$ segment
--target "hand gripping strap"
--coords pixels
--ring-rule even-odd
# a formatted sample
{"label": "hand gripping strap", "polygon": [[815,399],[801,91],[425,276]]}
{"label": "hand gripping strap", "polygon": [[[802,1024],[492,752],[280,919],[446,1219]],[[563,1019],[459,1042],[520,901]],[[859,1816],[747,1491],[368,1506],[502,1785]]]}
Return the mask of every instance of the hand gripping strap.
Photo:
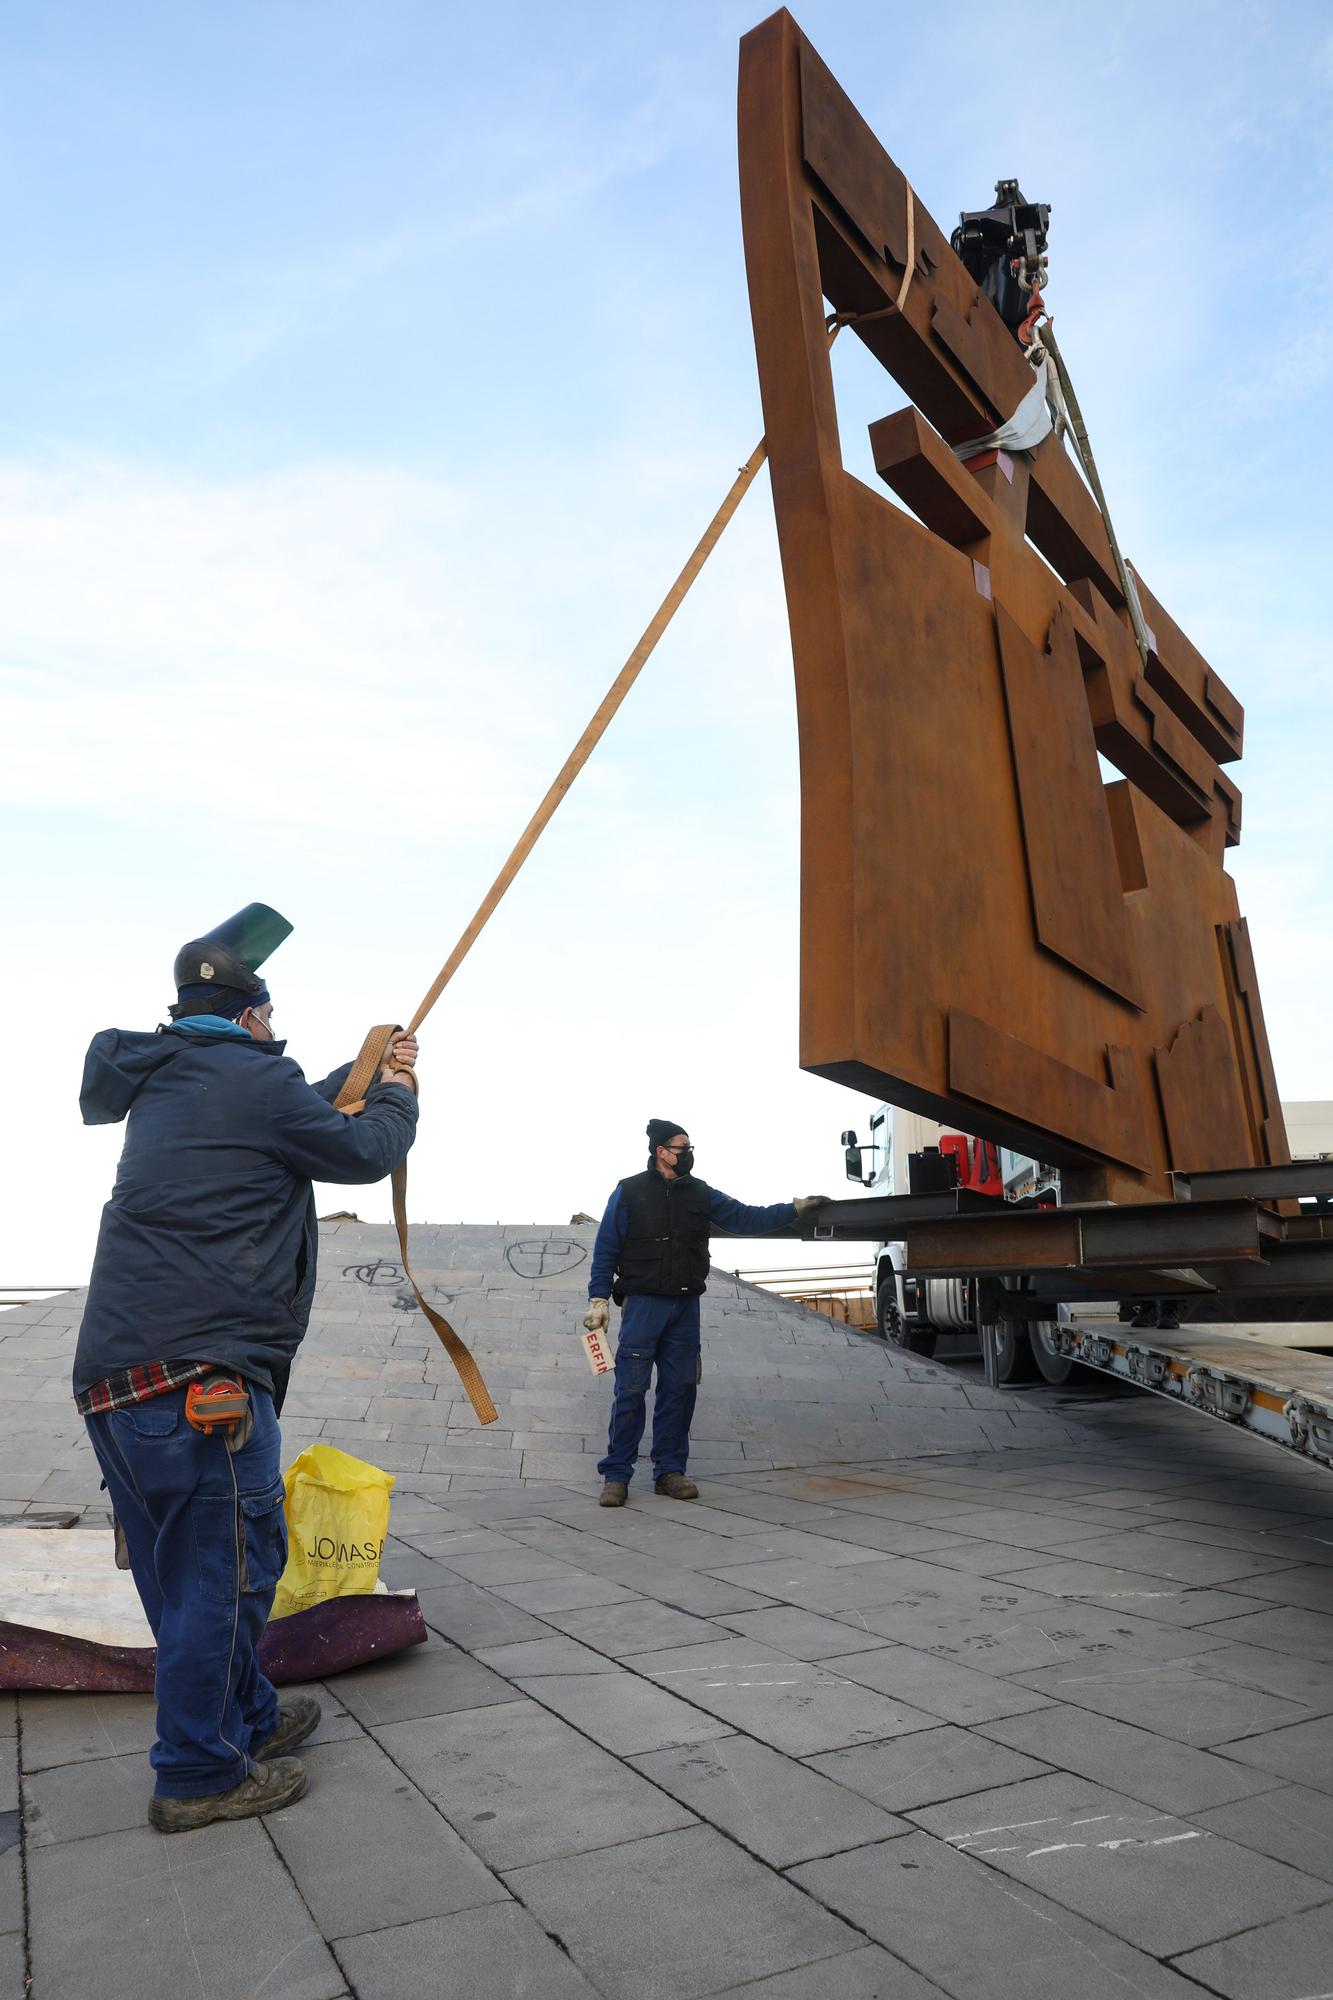
{"label": "hand gripping strap", "polygon": [[[444,1317],[426,1301],[411,1271],[408,1259],[408,1222],[406,1208],[406,1162],[393,1169],[391,1180],[394,1219],[400,1246],[400,1263],[418,1304],[451,1358],[480,1424],[486,1425],[496,1421],[498,1413],[479,1369],[468,1348]],[[379,1024],[370,1030],[333,1107],[353,1117],[364,1108],[366,1092],[377,1078],[391,1044],[403,1032],[398,1024]]]}

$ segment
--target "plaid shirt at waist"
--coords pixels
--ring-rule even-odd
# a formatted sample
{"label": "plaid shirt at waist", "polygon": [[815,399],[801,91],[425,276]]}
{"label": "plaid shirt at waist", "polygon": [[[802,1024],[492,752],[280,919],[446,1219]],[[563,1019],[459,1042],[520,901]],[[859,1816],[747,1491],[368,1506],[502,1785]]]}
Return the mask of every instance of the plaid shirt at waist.
{"label": "plaid shirt at waist", "polygon": [[94,1384],[75,1397],[77,1411],[84,1416],[118,1410],[148,1400],[199,1379],[212,1371],[215,1364],[207,1362],[151,1362],[115,1373]]}

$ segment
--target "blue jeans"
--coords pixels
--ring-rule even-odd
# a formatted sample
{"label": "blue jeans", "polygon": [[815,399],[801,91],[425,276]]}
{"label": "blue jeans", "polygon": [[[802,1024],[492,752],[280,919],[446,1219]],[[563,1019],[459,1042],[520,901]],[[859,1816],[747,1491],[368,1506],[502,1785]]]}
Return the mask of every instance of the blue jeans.
{"label": "blue jeans", "polygon": [[646,1420],[646,1396],[654,1364],[657,1371],[651,1451],[655,1480],[673,1472],[684,1473],[688,1461],[689,1432],[696,1402],[700,1349],[700,1313],[698,1297],[676,1298],[644,1295],[627,1297],[623,1308],[615,1368],[614,1391],[607,1454],[597,1467],[603,1479],[630,1482]]}
{"label": "blue jeans", "polygon": [[279,1724],[278,1694],[256,1665],[256,1651],[287,1556],[278,1424],[269,1393],[250,1385],[254,1430],[243,1448],[233,1456],[220,1433],[207,1438],[186,1423],[184,1388],[85,1421],[118,1520],[126,1538],[134,1580],[157,1645],[155,1688],[158,1738],[150,1754],[159,1798],[208,1796],[232,1788],[250,1772],[250,1744],[260,1744]]}

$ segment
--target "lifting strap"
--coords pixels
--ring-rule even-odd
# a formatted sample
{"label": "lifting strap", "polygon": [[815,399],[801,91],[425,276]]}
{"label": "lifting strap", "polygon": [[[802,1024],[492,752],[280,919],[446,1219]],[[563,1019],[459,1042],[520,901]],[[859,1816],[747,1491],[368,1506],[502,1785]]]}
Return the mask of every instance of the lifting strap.
{"label": "lifting strap", "polygon": [[[407,1025],[380,1024],[370,1030],[333,1107],[357,1116],[395,1038],[416,1032],[467,955],[609,725],[687,595],[767,457],[766,439],[762,438],[742,466],[704,532],[524,830],[478,908]],[[470,1350],[443,1316],[424,1297],[409,1267],[405,1161],[392,1172],[391,1186],[401,1265],[420,1307],[452,1359],[480,1424],[494,1423],[498,1413]],[[831,315],[827,324],[830,347],[842,327],[902,311],[914,272],[916,260],[914,195],[907,187],[908,257],[896,301],[874,312]]]}
{"label": "lifting strap", "polygon": [[[394,1222],[399,1240],[401,1265],[419,1306],[451,1358],[480,1424],[494,1423],[498,1414],[480,1371],[467,1346],[446,1319],[425,1298],[408,1262],[408,1222],[406,1210],[406,1163],[404,1159],[392,1172],[391,1183]],[[378,1077],[391,1044],[404,1032],[397,1023],[375,1025],[369,1032],[333,1107],[354,1116],[364,1108],[366,1093]],[[405,1071],[415,1089],[417,1080],[411,1071]]]}

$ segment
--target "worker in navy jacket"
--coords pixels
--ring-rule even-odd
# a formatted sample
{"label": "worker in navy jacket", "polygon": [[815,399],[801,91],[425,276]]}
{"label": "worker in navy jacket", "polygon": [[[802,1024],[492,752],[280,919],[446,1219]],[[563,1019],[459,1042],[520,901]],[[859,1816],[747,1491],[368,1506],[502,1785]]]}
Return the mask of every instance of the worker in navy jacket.
{"label": "worker in navy jacket", "polygon": [[603,1479],[602,1506],[624,1506],[646,1420],[646,1395],[654,1365],[657,1371],[652,1440],[654,1490],[659,1496],[683,1500],[697,1497],[698,1487],[685,1476],[691,1426],[701,1369],[700,1308],[709,1268],[709,1239],[712,1234],[760,1236],[786,1234],[800,1215],[823,1204],[824,1197],[806,1197],[765,1207],[746,1206],[694,1177],[694,1154],[687,1134],[674,1121],[650,1120],[646,1129],[651,1148],[647,1171],[621,1181],[609,1200],[595,1242],[589,1282],[590,1305],[583,1323],[590,1333],[607,1329],[610,1299],[623,1306],[607,1454],[597,1467]]}
{"label": "worker in navy jacket", "polygon": [[[257,968],[292,927],[265,906],[253,905],[179,953],[171,1024],[152,1033],[107,1030],[94,1037],[86,1059],[81,1104],[85,1123],[128,1122],[114,1188],[103,1217],[74,1363],[74,1386],[157,1648],[158,1739],[149,1756],[157,1776],[149,1823],[166,1833],[274,1809],[302,1795],[307,1773],[290,1751],[315,1728],[320,1709],[309,1696],[282,1710],[255,1654],[287,1555],[277,1414],[308,1318],[316,1277],[317,1235],[312,1180],[370,1184],[403,1160],[416,1132],[415,1038],[397,1041],[356,1118],[332,1108],[351,1064],[312,1086],[272,1033],[272,1001]],[[240,1384],[249,1413],[227,1432],[202,1433],[186,1417],[187,1396],[223,1376]]]}

